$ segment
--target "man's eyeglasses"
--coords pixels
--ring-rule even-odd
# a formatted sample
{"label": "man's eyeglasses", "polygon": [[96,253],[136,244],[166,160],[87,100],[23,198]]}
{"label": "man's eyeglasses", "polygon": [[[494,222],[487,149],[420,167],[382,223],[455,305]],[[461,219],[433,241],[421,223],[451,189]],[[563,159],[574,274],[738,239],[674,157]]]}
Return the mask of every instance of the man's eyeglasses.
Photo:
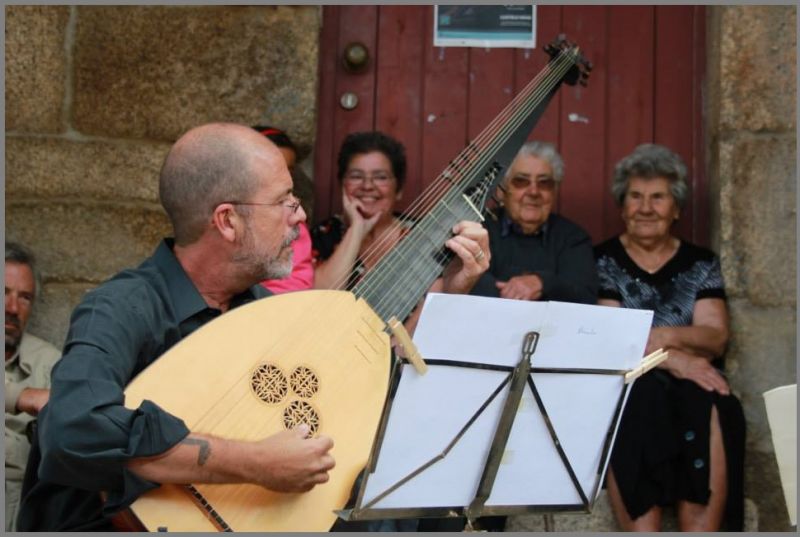
{"label": "man's eyeglasses", "polygon": [[354,185],[359,184],[364,184],[368,177],[375,185],[385,185],[394,178],[393,175],[379,172],[372,175],[366,175],[362,172],[347,172],[344,176],[344,180]]}
{"label": "man's eyeglasses", "polygon": [[553,191],[555,189],[556,183],[555,179],[551,177],[539,177],[532,180],[528,177],[522,176],[516,176],[509,179],[509,184],[514,188],[520,190],[529,188],[532,184],[536,184],[538,190],[549,192]]}
{"label": "man's eyeglasses", "polygon": [[226,201],[221,203],[227,203],[235,205],[254,206],[281,206],[289,210],[291,214],[295,214],[302,203],[293,194],[290,197],[282,201],[271,203],[246,202],[232,201]]}

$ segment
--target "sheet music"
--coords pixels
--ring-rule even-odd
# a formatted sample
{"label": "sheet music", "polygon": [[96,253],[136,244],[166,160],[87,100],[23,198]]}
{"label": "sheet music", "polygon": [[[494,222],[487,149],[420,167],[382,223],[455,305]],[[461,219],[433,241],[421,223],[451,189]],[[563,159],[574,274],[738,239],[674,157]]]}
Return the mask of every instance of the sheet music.
{"label": "sheet music", "polygon": [[[534,302],[429,293],[413,340],[424,358],[500,365],[515,367],[520,362],[523,337],[529,330],[541,333],[531,367],[624,370],[632,368],[642,359],[653,314],[647,311],[552,302]],[[406,367],[396,393],[375,472],[369,476],[364,498],[364,505],[442,452],[506,377],[507,372],[434,365],[423,377]],[[548,416],[585,495],[591,499],[602,471],[602,447],[624,388],[622,374],[611,375],[532,372],[532,376]],[[530,389],[526,387],[488,505],[546,505],[581,504],[581,499],[554,444]],[[474,498],[508,390],[506,386],[443,458],[375,504],[373,508],[399,508],[467,506]]]}
{"label": "sheet music", "polygon": [[652,319],[651,311],[557,302],[524,301],[460,295],[428,293],[413,340],[425,359],[451,359],[514,366],[519,362],[521,344],[524,334],[531,330],[540,332],[540,338],[532,364],[538,367],[584,367],[618,369],[629,369],[635,366],[643,356]]}

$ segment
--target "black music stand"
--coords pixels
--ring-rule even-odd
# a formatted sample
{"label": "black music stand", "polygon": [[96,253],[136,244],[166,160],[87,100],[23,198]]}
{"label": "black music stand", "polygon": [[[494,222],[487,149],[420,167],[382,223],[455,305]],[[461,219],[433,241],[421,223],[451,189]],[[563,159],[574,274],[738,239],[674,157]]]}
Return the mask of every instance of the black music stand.
{"label": "black music stand", "polygon": [[[415,338],[428,367],[426,375],[419,375],[410,364],[398,362],[393,370],[389,394],[369,462],[354,506],[338,513],[345,520],[466,516],[469,523],[482,516],[575,511],[590,512],[600,489],[614,437],[629,389],[624,377],[640,362],[653,312],[558,303],[532,303],[475,297],[431,294],[427,300]],[[505,342],[498,351],[504,358],[475,359],[485,352],[478,341],[491,337]],[[569,350],[584,354],[587,348],[594,348],[600,359],[570,359]],[[497,334],[497,323],[486,322],[486,317],[507,315],[507,330]],[[461,361],[446,358],[448,347],[463,356]],[[608,341],[624,325],[627,335]],[[517,341],[516,357],[510,359],[512,339]],[[589,343],[569,343],[587,337]]]}

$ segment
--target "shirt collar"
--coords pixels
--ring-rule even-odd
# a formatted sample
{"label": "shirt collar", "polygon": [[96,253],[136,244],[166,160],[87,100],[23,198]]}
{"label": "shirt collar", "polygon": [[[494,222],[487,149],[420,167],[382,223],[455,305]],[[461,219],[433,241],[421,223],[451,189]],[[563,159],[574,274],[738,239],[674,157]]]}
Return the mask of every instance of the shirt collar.
{"label": "shirt collar", "polygon": [[[206,309],[211,309],[205,301],[181,265],[174,253],[174,238],[165,238],[156,249],[151,259],[165,279],[172,302],[175,308],[177,317],[181,322]],[[235,307],[270,294],[266,289],[257,284],[231,298],[231,308]]]}
{"label": "shirt collar", "polygon": [[[25,331],[23,331],[19,344],[12,358],[6,361],[6,367],[13,367],[15,363],[24,372],[29,375],[32,370],[29,353],[28,352],[24,358],[21,353],[24,344],[28,339]],[[26,343],[24,347],[29,347]]]}
{"label": "shirt collar", "polygon": [[20,346],[18,346],[14,354],[10,359],[5,361],[6,368],[13,366],[16,363],[20,362],[19,358],[20,356]]}

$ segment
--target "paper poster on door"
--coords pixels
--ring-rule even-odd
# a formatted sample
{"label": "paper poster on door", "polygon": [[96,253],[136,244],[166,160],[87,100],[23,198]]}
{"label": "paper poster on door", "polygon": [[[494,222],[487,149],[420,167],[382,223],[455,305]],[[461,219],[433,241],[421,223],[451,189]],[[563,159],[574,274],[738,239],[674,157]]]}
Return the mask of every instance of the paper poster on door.
{"label": "paper poster on door", "polygon": [[436,5],[434,11],[434,46],[450,46],[496,48],[535,48],[536,30],[536,9],[534,5]]}

